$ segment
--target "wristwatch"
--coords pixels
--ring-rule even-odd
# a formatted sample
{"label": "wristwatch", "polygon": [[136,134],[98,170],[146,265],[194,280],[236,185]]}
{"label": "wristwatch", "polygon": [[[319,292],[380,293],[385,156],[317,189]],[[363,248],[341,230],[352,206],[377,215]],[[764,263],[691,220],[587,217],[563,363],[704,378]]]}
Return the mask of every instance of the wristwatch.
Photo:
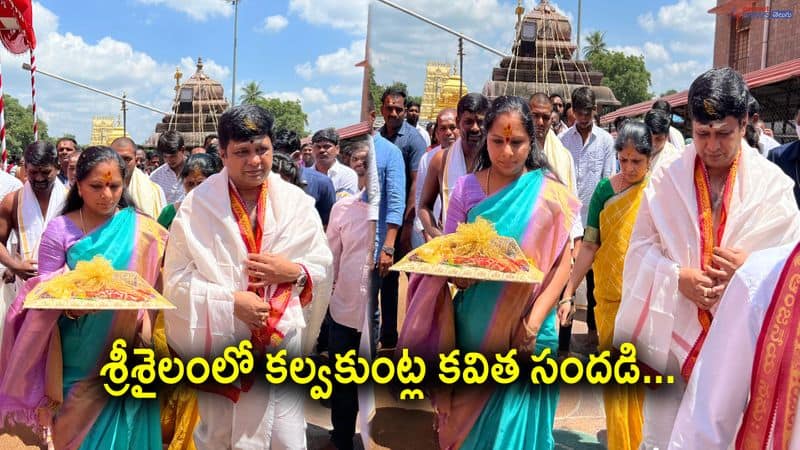
{"label": "wristwatch", "polygon": [[304,288],[307,282],[307,277],[306,273],[304,269],[301,269],[301,273],[300,273],[295,281],[295,284],[300,288]]}
{"label": "wristwatch", "polygon": [[390,256],[394,256],[395,250],[395,248],[387,246],[383,246],[382,248],[382,252],[385,253]]}

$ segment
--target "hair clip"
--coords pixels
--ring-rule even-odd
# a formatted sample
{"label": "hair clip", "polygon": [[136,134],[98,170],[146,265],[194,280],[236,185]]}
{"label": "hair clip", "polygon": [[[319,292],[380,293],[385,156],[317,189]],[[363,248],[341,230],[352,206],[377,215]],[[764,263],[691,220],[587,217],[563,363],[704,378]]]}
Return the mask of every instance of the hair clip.
{"label": "hair clip", "polygon": [[243,123],[245,127],[249,130],[255,132],[259,130],[259,128],[257,125],[251,118],[248,117],[244,119]]}

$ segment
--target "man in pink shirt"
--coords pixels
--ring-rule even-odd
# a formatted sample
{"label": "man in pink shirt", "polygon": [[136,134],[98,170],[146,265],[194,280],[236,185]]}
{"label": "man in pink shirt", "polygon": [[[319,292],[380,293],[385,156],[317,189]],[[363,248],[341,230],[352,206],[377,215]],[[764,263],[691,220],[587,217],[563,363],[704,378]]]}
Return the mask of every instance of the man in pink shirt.
{"label": "man in pink shirt", "polygon": [[[370,324],[369,303],[369,282],[372,263],[370,246],[364,245],[365,239],[371,232],[368,219],[369,207],[365,190],[370,149],[368,140],[352,144],[350,166],[358,176],[359,194],[340,199],[332,208],[327,230],[327,235],[334,262],[334,287],[329,306],[330,321],[328,342],[331,362],[335,363],[335,354],[345,355],[349,350],[357,350],[358,356],[369,357],[374,352],[369,335]],[[359,409],[358,386],[354,384],[339,384],[333,379],[333,391],[331,400],[332,442],[337,449],[352,449],[357,415]]]}

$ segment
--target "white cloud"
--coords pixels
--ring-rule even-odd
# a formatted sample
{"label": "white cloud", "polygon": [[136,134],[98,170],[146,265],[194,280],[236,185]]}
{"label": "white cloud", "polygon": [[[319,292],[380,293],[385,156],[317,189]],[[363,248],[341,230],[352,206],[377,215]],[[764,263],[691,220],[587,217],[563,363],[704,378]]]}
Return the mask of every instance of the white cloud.
{"label": "white cloud", "polygon": [[327,90],[330,95],[343,96],[356,97],[361,95],[362,91],[362,87],[361,83],[353,83],[349,85],[338,84],[329,86]]}
{"label": "white cloud", "polygon": [[668,51],[660,44],[649,42],[644,43],[644,49],[643,53],[646,60],[644,61],[657,63],[666,62],[670,60],[670,56]]}
{"label": "white cloud", "polygon": [[632,56],[641,56],[645,55],[641,47],[635,46],[614,46],[612,47],[608,47],[609,51],[618,52],[624,53],[625,55]]}
{"label": "white cloud", "polygon": [[653,90],[657,94],[668,89],[682,90],[687,88],[694,78],[712,65],[715,24],[716,16],[707,12],[718,3],[714,0],[673,0],[674,2],[639,16],[637,20],[640,27],[648,32],[657,34],[658,38],[668,46],[669,52],[660,44],[653,44],[649,49],[646,43],[643,50],[648,68],[651,73]]}
{"label": "white cloud", "polygon": [[655,31],[656,25],[656,21],[651,11],[645,14],[638,16],[637,21],[640,27],[649,32]]}
{"label": "white cloud", "polygon": [[[401,80],[407,83],[411,95],[422,95],[427,62],[436,62],[458,65],[458,39],[452,35],[385,5],[374,3],[370,9],[370,27],[371,63],[375,69],[376,81],[382,85]],[[510,53],[516,17],[509,6],[514,2],[495,0],[472,0],[463,2],[455,9],[449,0],[406,0],[403,5],[414,11],[421,12],[440,23],[476,39],[504,53]],[[469,91],[480,92],[500,58],[495,54],[465,41],[464,46],[464,80]],[[531,6],[532,1],[528,0],[526,6]]]}
{"label": "white cloud", "polygon": [[318,56],[313,64],[309,61],[295,67],[295,72],[305,79],[311,79],[315,74],[323,76],[340,76],[349,77],[359,75],[363,73],[363,69],[354,65],[364,60],[365,50],[365,40],[358,40],[352,42],[349,48],[340,48],[335,52]]}
{"label": "white cloud", "polygon": [[677,54],[682,54],[694,56],[708,56],[713,54],[713,41],[695,42],[672,41],[669,45],[671,51]]}
{"label": "white cloud", "polygon": [[266,18],[263,25],[261,29],[262,31],[273,32],[278,32],[283,29],[288,25],[288,19],[281,15],[274,15]]}
{"label": "white cloud", "polygon": [[657,70],[651,70],[652,74],[653,90],[657,95],[669,89],[675,89],[679,91],[686,90],[694,79],[699,75],[711,67],[711,63],[698,60],[692,59],[693,60],[680,61],[667,63],[658,67]]}
{"label": "white cloud", "polygon": [[676,3],[662,6],[655,15],[651,12],[639,16],[637,21],[642,28],[649,32],[660,30],[676,31],[699,37],[706,37],[713,40],[713,36],[715,28],[715,16],[707,11],[716,5],[716,0],[680,0]]}
{"label": "white cloud", "polygon": [[368,0],[289,0],[289,12],[299,15],[304,20],[315,25],[325,25],[337,29],[343,30],[356,35],[366,35],[367,25]]}
{"label": "white cloud", "polygon": [[291,91],[272,91],[274,92],[269,92],[262,95],[266,98],[275,98],[279,99],[283,101],[302,101],[302,97],[299,93]]}
{"label": "white cloud", "polygon": [[220,0],[194,0],[190,1],[184,0],[136,0],[140,3],[148,5],[162,5],[179,12],[184,13],[193,19],[199,21],[204,21],[215,16],[231,17],[233,11],[233,7],[228,1]]}
{"label": "white cloud", "polygon": [[276,91],[265,93],[264,98],[277,98],[283,101],[299,101],[309,120],[308,130],[315,131],[327,127],[342,127],[359,122],[361,100],[347,100],[337,103],[331,102],[323,89],[312,87],[303,87],[300,92],[292,91]]}
{"label": "white cloud", "polygon": [[328,97],[322,89],[318,88],[304,87],[301,92],[303,101],[308,104],[315,103],[325,103],[329,101]]}
{"label": "white cloud", "polygon": [[295,72],[304,79],[308,80],[312,78],[313,72],[313,68],[311,62],[306,62],[295,66]]}
{"label": "white cloud", "polygon": [[627,55],[634,56],[643,56],[647,64],[651,64],[664,63],[670,61],[670,53],[660,44],[649,42],[645,42],[644,47],[625,45],[627,46],[617,46],[609,47],[609,51],[614,51],[621,52]]}
{"label": "white cloud", "polygon": [[322,88],[310,87],[303,87],[300,92],[294,91],[274,91],[263,94],[265,98],[277,98],[283,101],[300,101],[304,107],[314,104],[327,103],[329,100],[327,95]]}
{"label": "white cloud", "polygon": [[336,127],[341,127],[360,122],[361,103],[360,100],[352,100],[339,103],[327,103],[318,108],[307,111],[309,122],[309,129],[313,132],[322,128],[333,126]]}

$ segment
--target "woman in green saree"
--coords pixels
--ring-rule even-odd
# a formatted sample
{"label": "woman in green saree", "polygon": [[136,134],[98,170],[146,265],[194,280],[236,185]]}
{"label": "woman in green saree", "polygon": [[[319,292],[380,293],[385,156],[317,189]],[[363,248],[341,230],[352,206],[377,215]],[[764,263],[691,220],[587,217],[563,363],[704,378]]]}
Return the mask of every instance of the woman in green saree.
{"label": "woman in green saree", "polygon": [[[480,171],[460,178],[451,197],[445,232],[452,233],[460,222],[473,222],[480,216],[493,223],[500,235],[514,238],[525,253],[545,275],[544,281],[538,284],[453,280],[461,290],[451,302],[447,280],[439,277],[412,275],[409,288],[410,304],[398,348],[409,348],[412,353],[428,356],[458,348],[464,352],[475,351],[487,355],[515,348],[521,352],[538,354],[548,348],[554,355],[558,342],[554,307],[569,275],[570,262],[566,252],[570,229],[579,209],[579,202],[551,170],[541,150],[536,147],[534,126],[525,99],[505,95],[494,100],[485,118],[487,137],[480,149]],[[437,389],[434,395],[440,447],[444,449],[548,449],[554,446],[552,431],[558,397],[558,386],[533,385],[525,375],[516,382],[501,386],[486,385]]]}
{"label": "woman in green saree", "polygon": [[39,258],[40,276],[27,283],[9,312],[0,363],[0,417],[49,430],[56,449],[161,449],[158,400],[140,400],[129,397],[110,397],[104,390],[98,371],[106,361],[113,341],[123,337],[130,347],[150,346],[152,320],[147,311],[74,311],[24,310],[22,304],[26,293],[38,283],[58,275],[65,268],[74,269],[77,262],[91,260],[96,254],[108,259],[115,270],[133,270],[154,286],[158,279],[167,232],[148,216],[138,213],[124,189],[125,165],[116,152],[106,147],[89,147],[81,154],[77,166],[77,182],[71,189],[62,215],[52,220],[43,234]]}

